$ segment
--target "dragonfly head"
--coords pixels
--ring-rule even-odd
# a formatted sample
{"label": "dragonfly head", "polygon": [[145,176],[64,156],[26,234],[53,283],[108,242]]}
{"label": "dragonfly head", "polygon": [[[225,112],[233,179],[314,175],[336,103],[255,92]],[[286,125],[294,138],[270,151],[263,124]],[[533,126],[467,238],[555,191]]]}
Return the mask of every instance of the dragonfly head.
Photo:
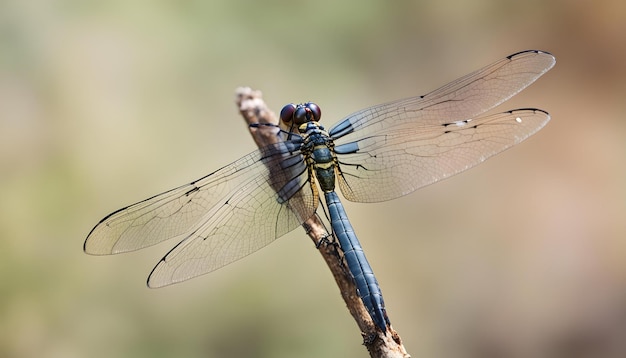
{"label": "dragonfly head", "polygon": [[280,117],[283,122],[287,125],[293,126],[294,125],[299,127],[301,125],[312,121],[316,122],[320,120],[321,116],[321,109],[316,104],[311,102],[296,105],[292,103],[285,105],[282,109],[280,113]]}

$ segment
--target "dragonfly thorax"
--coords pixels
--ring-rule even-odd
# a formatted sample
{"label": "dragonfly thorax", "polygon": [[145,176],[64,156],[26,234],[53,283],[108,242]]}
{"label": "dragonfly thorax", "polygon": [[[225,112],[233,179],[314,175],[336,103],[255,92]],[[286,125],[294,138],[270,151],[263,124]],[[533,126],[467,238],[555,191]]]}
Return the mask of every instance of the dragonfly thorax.
{"label": "dragonfly thorax", "polygon": [[[306,136],[311,137],[311,140],[323,141],[327,141],[329,138],[329,134],[325,131],[324,127],[317,122],[308,122],[301,124],[298,128],[299,133]],[[323,138],[318,138],[320,136]]]}
{"label": "dragonfly thorax", "polygon": [[306,161],[312,170],[323,192],[335,191],[335,173],[337,162],[336,155],[334,151],[334,143],[330,136],[318,122],[309,122],[301,125],[299,129],[304,138],[302,146],[302,152],[306,159]]}

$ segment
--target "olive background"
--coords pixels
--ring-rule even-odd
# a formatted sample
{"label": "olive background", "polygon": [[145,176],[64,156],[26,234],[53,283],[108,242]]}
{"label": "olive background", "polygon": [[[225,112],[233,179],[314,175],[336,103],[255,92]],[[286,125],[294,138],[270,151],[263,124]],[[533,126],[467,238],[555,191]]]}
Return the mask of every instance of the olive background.
{"label": "olive background", "polygon": [[285,103],[315,101],[322,109],[322,122],[329,126],[351,112],[378,103],[427,92],[505,56],[528,48],[554,53],[558,64],[537,82],[498,108],[538,107],[551,113],[552,121],[534,137],[471,170],[393,201],[376,204],[346,203],[346,209],[381,284],[392,323],[413,357],[626,357],[626,21],[626,4],[622,1],[471,1],[240,1],[146,1],[10,0],[0,3],[0,357],[366,357],[359,330],[348,313],[333,280],[311,241],[299,228],[259,252],[211,274],[155,291],[144,286],[149,271],[175,242],[119,256],[96,257],[83,254],[82,244],[89,231],[106,213],[200,177],[256,149],[234,104],[234,88],[244,85],[261,90],[267,103],[277,113]]}

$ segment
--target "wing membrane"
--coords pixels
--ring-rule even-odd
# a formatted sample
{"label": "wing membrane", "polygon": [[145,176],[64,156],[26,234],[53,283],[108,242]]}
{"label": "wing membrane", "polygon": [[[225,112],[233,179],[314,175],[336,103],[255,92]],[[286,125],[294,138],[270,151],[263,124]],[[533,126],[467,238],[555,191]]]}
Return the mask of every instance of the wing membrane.
{"label": "wing membrane", "polygon": [[442,125],[433,125],[399,131],[384,131],[358,141],[360,150],[354,153],[339,155],[341,174],[339,184],[343,194],[349,200],[364,202],[374,202],[388,200],[405,195],[421,187],[451,176],[478,164],[490,157],[522,141],[543,127],[550,119],[548,113],[535,109],[520,109]]}
{"label": "wing membrane", "polygon": [[[295,228],[314,213],[317,205],[316,194],[307,183],[308,177],[306,166],[297,148],[299,143],[281,142],[249,154],[209,175],[198,180],[121,209],[104,218],[88,235],[84,248],[87,253],[99,255],[113,254],[140,249],[176,237],[184,239],[160,264],[176,257],[192,260],[202,257],[207,261],[204,265],[176,262],[178,266],[160,270],[160,279],[153,281],[160,286],[178,281],[183,277],[190,278],[216,269],[255,251]],[[205,249],[191,255],[178,255],[196,239],[201,239]],[[304,189],[297,192],[290,188],[298,186]],[[282,198],[278,193],[287,193]]]}
{"label": "wing membrane", "polygon": [[[555,59],[551,54],[539,51],[524,51],[507,57],[493,64],[458,79],[426,95],[409,98],[375,106],[353,113],[332,127],[329,131],[334,140],[343,175],[339,182],[342,192],[349,201],[374,202],[388,200],[410,193],[418,188],[470,168],[487,158],[519,142],[538,130],[549,120],[549,115],[541,110],[510,111],[492,116],[476,117],[508,99],[532,83],[555,64]],[[452,147],[450,143],[455,143],[459,148]],[[516,118],[525,119],[518,123]]]}
{"label": "wing membrane", "polygon": [[[148,286],[158,287],[186,280],[199,275],[210,272],[260,249],[279,237],[294,229],[314,213],[317,200],[316,193],[310,186],[310,182],[302,181],[303,188],[283,204],[278,204],[275,195],[268,195],[267,192],[274,192],[273,188],[258,176],[246,184],[230,197],[227,204],[219,206],[209,221],[204,223],[168,253],[157,265],[148,278]],[[298,217],[295,212],[304,212],[303,217]]]}
{"label": "wing membrane", "polygon": [[418,127],[426,125],[440,125],[454,121],[472,118],[489,110],[521,91],[554,66],[556,58],[548,53],[534,50],[517,53],[458,79],[426,95],[403,99],[367,108],[349,115],[331,128],[328,132],[338,145],[350,142],[382,130],[387,130],[394,127]]}

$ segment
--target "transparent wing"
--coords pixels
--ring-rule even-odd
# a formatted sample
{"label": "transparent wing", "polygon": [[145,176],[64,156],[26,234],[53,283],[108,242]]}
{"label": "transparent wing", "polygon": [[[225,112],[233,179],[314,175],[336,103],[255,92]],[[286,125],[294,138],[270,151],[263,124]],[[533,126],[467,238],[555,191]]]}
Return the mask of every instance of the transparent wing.
{"label": "transparent wing", "polygon": [[359,141],[359,146],[363,149],[351,154],[339,155],[341,174],[339,185],[345,197],[350,200],[362,202],[374,202],[388,200],[405,195],[421,187],[451,176],[478,164],[490,157],[522,141],[543,127],[550,119],[548,113],[537,109],[520,109],[469,120],[450,123],[446,125],[426,127],[403,132],[395,131],[368,137]]}
{"label": "transparent wing", "polygon": [[374,202],[388,200],[407,194],[419,188],[467,169],[495,154],[520,142],[544,126],[550,118],[545,111],[530,109],[511,111],[490,116],[476,117],[508,99],[532,83],[555,64],[555,59],[551,54],[539,51],[524,51],[507,57],[495,63],[456,80],[426,95],[409,98],[367,108],[350,115],[332,127],[328,132],[334,140],[342,175],[339,184],[344,195],[349,201]]}
{"label": "transparent wing", "polygon": [[318,202],[316,195],[310,185],[306,166],[299,151],[293,150],[301,145],[297,141],[279,143],[251,153],[205,177],[198,180],[121,209],[104,218],[90,233],[85,241],[84,248],[87,253],[99,255],[113,254],[140,249],[174,237],[184,238],[159,264],[152,274],[151,286],[161,286],[193,277],[209,272],[250,254],[297,227],[314,213]]}

